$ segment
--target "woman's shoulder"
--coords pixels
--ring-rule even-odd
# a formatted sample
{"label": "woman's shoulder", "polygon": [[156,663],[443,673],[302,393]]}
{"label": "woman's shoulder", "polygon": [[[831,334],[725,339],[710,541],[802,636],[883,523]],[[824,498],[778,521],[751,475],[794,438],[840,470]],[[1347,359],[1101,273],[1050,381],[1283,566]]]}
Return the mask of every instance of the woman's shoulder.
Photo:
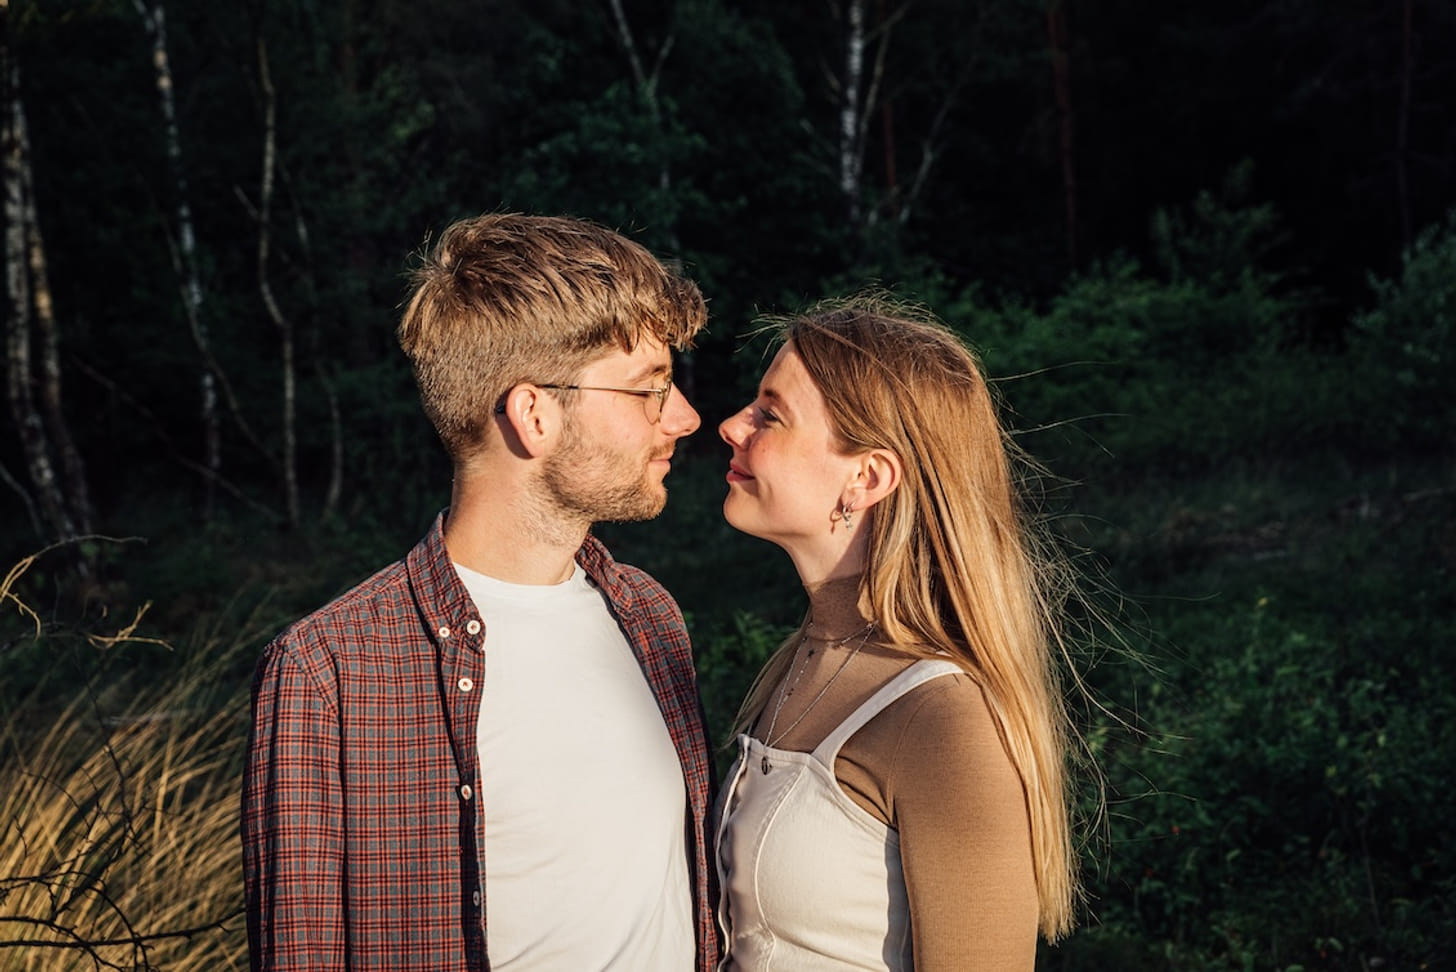
{"label": "woman's shoulder", "polygon": [[969,673],[961,671],[933,678],[913,688],[887,706],[875,721],[881,723],[873,734],[880,749],[896,763],[921,764],[928,758],[941,765],[958,766],[975,773],[1005,765],[1008,758],[987,693],[979,680]]}
{"label": "woman's shoulder", "polygon": [[[912,688],[889,704],[865,725],[841,748],[835,772],[848,793],[882,821],[896,827],[907,807],[974,802],[985,798],[984,788],[1021,792],[980,682],[969,673],[962,671],[939,675]],[[1004,780],[1009,787],[996,785]]]}
{"label": "woman's shoulder", "polygon": [[[963,668],[932,677],[910,689],[886,707],[885,714],[896,713],[902,718],[915,720],[922,725],[930,721],[976,720],[989,715],[988,699],[980,680]],[[931,664],[938,664],[940,659],[932,659]]]}

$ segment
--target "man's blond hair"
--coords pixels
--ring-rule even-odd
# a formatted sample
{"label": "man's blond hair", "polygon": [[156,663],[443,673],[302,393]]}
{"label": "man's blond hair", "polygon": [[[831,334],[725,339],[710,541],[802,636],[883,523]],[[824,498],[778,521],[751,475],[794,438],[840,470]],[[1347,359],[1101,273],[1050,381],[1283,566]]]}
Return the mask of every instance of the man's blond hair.
{"label": "man's blond hair", "polygon": [[581,219],[490,213],[451,224],[412,272],[411,295],[397,332],[400,344],[412,363],[424,409],[453,461],[460,463],[478,449],[495,405],[519,382],[571,383],[582,368],[614,347],[630,352],[647,333],[671,348],[685,349],[706,321],[705,303],[696,285],[669,269],[640,245],[604,227]]}

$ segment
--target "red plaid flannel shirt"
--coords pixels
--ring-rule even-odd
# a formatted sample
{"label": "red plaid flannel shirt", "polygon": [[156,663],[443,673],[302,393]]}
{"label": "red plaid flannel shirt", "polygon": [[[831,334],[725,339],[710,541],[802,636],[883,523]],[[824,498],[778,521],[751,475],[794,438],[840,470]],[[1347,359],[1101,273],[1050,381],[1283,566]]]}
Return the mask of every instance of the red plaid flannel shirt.
{"label": "red plaid flannel shirt", "polygon": [[[483,683],[489,618],[481,618],[444,549],[443,516],[408,556],[281,633],[263,652],[253,683],[253,722],[244,777],[241,824],[249,938],[253,969],[455,972],[486,972],[487,958],[476,735],[480,691],[461,691],[462,677]],[[680,611],[665,590],[643,571],[616,563],[600,542],[588,537],[576,559],[605,594],[645,673],[680,757],[688,799],[685,821],[691,857],[698,972],[714,969],[718,956],[709,817],[713,774],[689,643]]]}

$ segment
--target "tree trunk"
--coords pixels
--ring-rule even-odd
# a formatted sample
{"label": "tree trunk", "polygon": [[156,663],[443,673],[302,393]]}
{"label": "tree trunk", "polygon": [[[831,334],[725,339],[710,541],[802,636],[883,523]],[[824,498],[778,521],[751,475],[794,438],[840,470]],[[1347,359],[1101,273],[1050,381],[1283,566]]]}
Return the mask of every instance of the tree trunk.
{"label": "tree trunk", "polygon": [[265,40],[260,29],[257,39],[258,72],[264,112],[263,154],[258,215],[257,269],[262,300],[279,333],[281,358],[282,402],[282,464],[284,503],[288,525],[295,528],[301,519],[297,469],[295,332],[291,319],[283,313],[271,288],[268,265],[271,241],[271,209],[276,172],[276,93],[272,81]]}
{"label": "tree trunk", "polygon": [[1402,247],[1409,247],[1412,237],[1408,177],[1408,144],[1411,90],[1413,67],[1413,0],[1404,0],[1402,7],[1402,39],[1400,93],[1397,117],[1396,160],[1397,199]]}
{"label": "tree trunk", "polygon": [[204,361],[199,374],[200,416],[203,433],[203,467],[207,470],[204,500],[204,519],[210,519],[215,501],[215,484],[221,473],[221,432],[218,402],[218,377],[212,362],[209,333],[202,314],[204,298],[197,261],[195,233],[189,203],[166,39],[164,8],[159,0],[148,6],[141,0],[134,0],[134,6],[151,36],[158,97],[164,121],[167,152],[177,199],[177,226],[183,306],[193,339]]}
{"label": "tree trunk", "polygon": [[344,462],[343,427],[338,397],[331,378],[324,366],[315,361],[316,371],[327,400],[330,423],[330,472],[320,517],[323,521],[331,518],[336,512],[341,498]]}
{"label": "tree trunk", "polygon": [[1079,265],[1077,194],[1073,145],[1074,130],[1066,0],[1052,0],[1047,13],[1050,51],[1058,119],[1060,159],[1065,218],[1067,255],[1071,268],[1076,269]]}
{"label": "tree trunk", "polygon": [[[662,134],[661,106],[658,96],[658,85],[663,64],[674,43],[674,34],[670,30],[657,51],[652,70],[647,72],[640,56],[634,35],[626,18],[622,0],[609,0],[620,40],[628,58],[637,92],[647,109],[655,131],[658,135]],[[669,193],[672,183],[670,169],[665,158],[660,158],[658,175],[659,188],[665,196]],[[666,226],[670,245],[675,251],[680,247],[675,225]]]}
{"label": "tree trunk", "polygon": [[[5,114],[3,130],[6,290],[7,301],[6,330],[7,399],[21,445],[34,503],[49,539],[63,542],[77,538],[81,532],[56,471],[46,419],[36,401],[31,331],[36,307],[32,270],[37,264],[43,268],[39,236],[31,222],[35,212],[30,196],[31,182],[26,123],[20,89],[18,65],[11,59],[9,5],[0,0],[0,13],[3,17],[0,69],[4,74]],[[49,318],[49,292],[42,298]],[[53,351],[43,346],[42,355],[47,358]],[[53,337],[43,333],[43,340],[48,346]],[[85,560],[81,560],[81,571],[89,573]],[[58,372],[53,390],[59,395]],[[27,507],[33,501],[27,493]],[[83,485],[79,495],[86,496]]]}
{"label": "tree trunk", "polygon": [[50,443],[59,459],[63,493],[77,531],[83,535],[92,533],[94,516],[84,463],[71,434],[62,407],[62,373],[60,359],[60,338],[49,281],[45,247],[36,209],[27,128],[17,99],[17,129],[22,161],[21,172],[24,213],[23,218],[27,236],[31,295],[40,342],[40,396],[41,414]]}
{"label": "tree trunk", "polygon": [[839,113],[839,186],[850,225],[858,231],[862,218],[862,187],[863,146],[860,99],[864,76],[864,64],[866,40],[864,0],[850,0],[847,12],[847,28],[845,38],[843,75]]}
{"label": "tree trunk", "polygon": [[[675,34],[670,29],[657,51],[651,72],[645,68],[634,34],[626,17],[622,0],[608,0],[619,38],[629,62],[635,88],[648,112],[655,133],[660,137],[663,133],[662,113],[658,90],[662,67],[674,43]],[[694,360],[691,349],[679,354],[677,364],[675,379],[685,396],[691,399],[696,397],[696,388]],[[670,193],[673,182],[667,158],[661,157],[658,166],[658,187],[665,199]],[[670,250],[675,254],[680,253],[681,245],[675,222],[663,227]]]}

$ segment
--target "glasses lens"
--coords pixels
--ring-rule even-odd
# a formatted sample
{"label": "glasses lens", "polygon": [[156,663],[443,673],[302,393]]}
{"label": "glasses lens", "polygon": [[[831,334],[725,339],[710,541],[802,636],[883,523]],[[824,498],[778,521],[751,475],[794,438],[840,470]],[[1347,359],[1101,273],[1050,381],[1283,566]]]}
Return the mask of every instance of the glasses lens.
{"label": "glasses lens", "polygon": [[670,377],[662,387],[646,398],[645,402],[648,420],[653,423],[659,422],[666,400],[670,395],[672,388],[672,381]]}

